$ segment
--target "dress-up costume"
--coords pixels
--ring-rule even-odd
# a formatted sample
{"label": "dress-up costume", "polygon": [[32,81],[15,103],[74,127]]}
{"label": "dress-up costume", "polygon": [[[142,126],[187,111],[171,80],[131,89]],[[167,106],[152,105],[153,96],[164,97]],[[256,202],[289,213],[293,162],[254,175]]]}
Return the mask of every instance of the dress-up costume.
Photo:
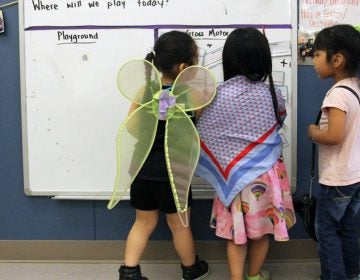
{"label": "dress-up costume", "polygon": [[[158,120],[157,130],[155,135],[154,142],[147,158],[146,159],[137,176],[139,176],[141,179],[153,181],[169,181],[169,178],[167,170],[166,163],[164,148],[164,144],[166,121],[162,120]],[[167,89],[171,90],[171,86],[162,86],[162,90]],[[136,150],[139,147],[135,147]]]}
{"label": "dress-up costume", "polygon": [[[130,189],[130,205],[136,209],[145,211],[156,210],[168,214],[177,212],[176,206],[174,201],[166,164],[164,141],[166,129],[166,121],[162,120],[158,120],[158,125],[153,145],[148,156],[138,174],[132,183]],[[188,208],[192,206],[192,199],[191,186],[190,186],[187,204]],[[191,112],[188,112],[189,116],[195,125],[195,119]],[[162,86],[163,91],[165,89],[171,90],[171,85]],[[136,150],[139,147],[135,147]]]}
{"label": "dress-up costume", "polygon": [[189,66],[178,75],[170,89],[163,89],[160,74],[152,63],[141,59],[137,59],[124,64],[118,73],[117,81],[120,92],[130,101],[140,106],[128,116],[119,129],[117,140],[117,174],[113,194],[108,205],[109,209],[113,208],[128,190],[131,184],[142,168],[153,146],[160,120],[165,121],[164,150],[167,170],[177,210],[180,213],[186,211],[190,185],[198,160],[200,152],[200,143],[197,131],[187,112],[193,111],[202,108],[212,101],[215,94],[215,79],[208,69],[200,66]]}
{"label": "dress-up costume", "polygon": [[[235,240],[239,244],[245,243],[247,238],[258,238],[267,233],[274,233],[276,240],[288,240],[287,229],[295,223],[295,217],[291,197],[290,188],[284,164],[280,159],[282,151],[282,141],[278,131],[279,127],[275,115],[269,86],[262,82],[253,82],[242,76],[236,76],[220,85],[217,91],[217,95],[212,104],[205,108],[197,124],[201,140],[201,153],[196,173],[207,180],[215,189],[217,196],[214,201],[212,220],[212,226],[216,226],[217,234],[222,237]],[[277,95],[280,116],[285,119],[286,113],[284,101],[278,90]]]}

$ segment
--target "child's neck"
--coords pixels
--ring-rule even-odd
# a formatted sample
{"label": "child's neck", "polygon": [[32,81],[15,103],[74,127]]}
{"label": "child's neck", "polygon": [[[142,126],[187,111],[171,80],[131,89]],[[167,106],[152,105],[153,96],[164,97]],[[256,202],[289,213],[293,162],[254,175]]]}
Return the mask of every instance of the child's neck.
{"label": "child's neck", "polygon": [[353,78],[354,76],[355,75],[351,75],[343,73],[335,73],[334,78],[336,83],[342,80],[349,78]]}
{"label": "child's neck", "polygon": [[353,78],[355,75],[351,73],[350,73],[344,69],[344,65],[340,65],[340,66],[334,69],[334,78],[336,83],[342,80],[349,78]]}
{"label": "child's neck", "polygon": [[162,85],[169,85],[173,84],[174,80],[168,77],[164,76],[161,78],[161,81]]}

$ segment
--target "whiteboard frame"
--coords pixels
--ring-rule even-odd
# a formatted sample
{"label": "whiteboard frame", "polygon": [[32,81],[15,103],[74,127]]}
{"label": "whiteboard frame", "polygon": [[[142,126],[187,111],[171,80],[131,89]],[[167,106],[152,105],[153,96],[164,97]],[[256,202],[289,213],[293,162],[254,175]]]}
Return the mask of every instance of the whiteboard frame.
{"label": "whiteboard frame", "polygon": [[25,66],[25,41],[24,20],[24,16],[23,9],[24,5],[23,0],[19,0],[18,6],[19,22],[19,44],[20,66],[20,79],[21,101],[21,111],[22,133],[22,141],[23,163],[23,170],[24,190],[25,194],[31,196],[33,194],[29,185],[29,166],[28,147],[27,142],[28,136],[27,129],[27,125],[26,110],[27,112],[26,103],[26,89]]}
{"label": "whiteboard frame", "polygon": [[[27,125],[26,110],[27,112],[26,91],[25,64],[25,41],[24,18],[24,0],[19,0],[18,10],[19,16],[19,44],[20,66],[20,79],[21,101],[22,142],[23,166],[24,191],[27,196],[48,196],[54,199],[67,200],[108,200],[112,193],[100,192],[87,192],[47,191],[33,191],[29,183],[29,158]],[[297,28],[298,24],[297,19],[297,14],[298,8],[297,1],[291,1],[291,7],[292,11],[291,18],[291,47],[292,51],[291,60],[292,65],[291,92],[291,151],[291,174],[290,181],[292,192],[296,191],[297,179],[297,90],[298,86],[297,79]],[[194,178],[192,191],[194,199],[211,199],[215,196],[212,187],[197,178]],[[128,195],[123,198],[125,200],[129,199]]]}
{"label": "whiteboard frame", "polygon": [[298,1],[291,1],[292,9],[292,62],[292,86],[291,95],[292,93],[291,102],[291,106],[292,110],[291,115],[291,150],[291,175],[290,179],[291,191],[294,192],[296,191],[297,183],[297,105],[298,83],[298,71],[297,56],[298,48],[297,44],[298,38]]}

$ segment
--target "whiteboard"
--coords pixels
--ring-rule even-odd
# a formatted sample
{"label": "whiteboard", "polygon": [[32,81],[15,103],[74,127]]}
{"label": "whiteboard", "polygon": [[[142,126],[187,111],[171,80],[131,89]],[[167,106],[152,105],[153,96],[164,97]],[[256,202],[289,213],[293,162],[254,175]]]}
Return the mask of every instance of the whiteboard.
{"label": "whiteboard", "polygon": [[[21,68],[21,96],[24,170],[24,190],[27,195],[43,195],[68,199],[107,199],[112,192],[116,171],[116,152],[115,141],[118,129],[128,112],[129,102],[119,94],[116,83],[116,76],[121,64],[132,58],[143,58],[153,45],[157,37],[164,32],[175,29],[187,32],[195,39],[200,49],[201,63],[214,72],[218,82],[222,82],[221,55],[222,47],[228,34],[236,27],[253,26],[263,30],[271,43],[275,83],[281,89],[286,100],[288,116],[283,134],[285,161],[291,175],[292,186],[295,187],[296,137],[296,47],[296,1],[286,0],[160,0],[154,1],[78,0],[74,1],[38,0],[21,0],[19,4],[20,52]],[[212,198],[212,188],[199,178],[194,178],[193,197]]]}

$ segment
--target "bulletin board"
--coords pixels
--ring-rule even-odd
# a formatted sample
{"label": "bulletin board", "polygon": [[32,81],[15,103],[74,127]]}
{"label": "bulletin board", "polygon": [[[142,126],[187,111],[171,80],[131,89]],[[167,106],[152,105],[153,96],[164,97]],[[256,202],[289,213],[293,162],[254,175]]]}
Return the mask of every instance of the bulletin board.
{"label": "bulletin board", "polygon": [[[297,10],[296,1],[286,0],[150,0],[137,1],[97,0],[19,0],[20,51],[21,61],[21,92],[24,174],[24,190],[27,195],[49,196],[61,199],[108,199],[112,191],[116,172],[116,138],[118,129],[128,112],[129,102],[120,95],[116,83],[116,75],[121,65],[132,58],[143,58],[153,45],[156,38],[164,32],[175,29],[189,33],[194,38],[200,49],[200,63],[214,72],[218,82],[222,82],[221,53],[226,37],[235,27],[252,26],[264,31],[270,42],[273,60],[273,75],[276,86],[280,88],[286,101],[288,116],[282,133],[285,159],[294,189],[296,181],[296,75]],[[213,188],[196,176],[193,181],[193,194],[195,198],[212,198]]]}

